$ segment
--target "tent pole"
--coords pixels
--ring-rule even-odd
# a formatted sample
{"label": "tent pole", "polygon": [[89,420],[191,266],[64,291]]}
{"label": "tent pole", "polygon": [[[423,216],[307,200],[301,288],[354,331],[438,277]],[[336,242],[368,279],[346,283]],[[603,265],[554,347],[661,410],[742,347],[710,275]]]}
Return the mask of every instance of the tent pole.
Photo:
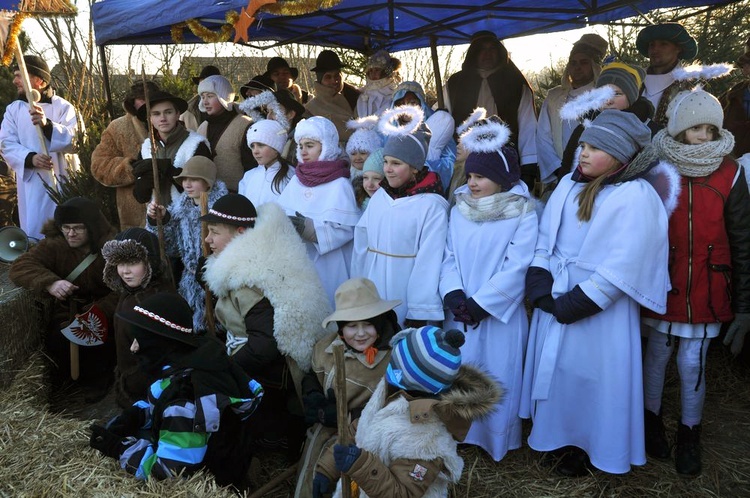
{"label": "tent pole", "polygon": [[110,82],[108,70],[106,54],[104,45],[99,46],[99,51],[102,75],[105,92],[107,99],[107,109],[110,116],[110,120],[114,119],[115,116]]}
{"label": "tent pole", "polygon": [[443,95],[442,81],[441,78],[439,62],[437,50],[437,39],[435,35],[430,35],[430,44],[433,67],[437,97],[438,108],[444,108],[445,106]]}

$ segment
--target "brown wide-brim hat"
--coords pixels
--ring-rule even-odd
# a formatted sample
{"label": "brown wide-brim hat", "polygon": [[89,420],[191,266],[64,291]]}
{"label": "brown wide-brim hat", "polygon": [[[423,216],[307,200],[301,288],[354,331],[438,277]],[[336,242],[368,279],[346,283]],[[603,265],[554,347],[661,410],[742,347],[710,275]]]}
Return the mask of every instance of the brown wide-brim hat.
{"label": "brown wide-brim hat", "polygon": [[203,336],[193,329],[193,314],[189,305],[180,295],[175,293],[164,292],[155,294],[145,299],[132,309],[118,313],[117,317],[139,329],[131,331],[137,338],[138,334],[147,331],[166,338],[174,340],[196,347],[202,342]]}
{"label": "brown wide-brim hat", "polygon": [[203,180],[208,184],[209,188],[213,188],[216,180],[217,170],[215,163],[210,159],[204,156],[193,156],[185,162],[179,175],[173,177],[173,179],[180,181],[184,178],[198,178]]}
{"label": "brown wide-brim hat", "polygon": [[639,53],[645,57],[648,57],[648,48],[651,41],[658,40],[662,40],[671,42],[677,45],[681,48],[679,59],[688,60],[694,59],[698,53],[698,46],[696,41],[680,23],[662,23],[648,26],[641,30],[638,35],[636,41],[636,47]]}
{"label": "brown wide-brim hat", "polygon": [[[177,110],[178,114],[182,114],[188,109],[188,103],[183,99],[173,95],[165,91],[160,90],[149,94],[149,107],[152,107],[158,103],[168,101],[172,102]],[[147,105],[142,105],[138,110],[138,118],[143,121],[145,121],[147,117]]]}
{"label": "brown wide-brim hat", "polygon": [[240,87],[239,92],[243,99],[248,98],[248,91],[252,89],[253,90],[257,90],[262,92],[268,90],[273,91],[275,87],[274,83],[267,74],[257,75],[245,84]]}
{"label": "brown wide-brim hat", "polygon": [[323,320],[322,325],[325,329],[330,322],[347,322],[364,321],[378,316],[393,309],[403,302],[399,300],[382,300],[372,280],[364,278],[352,278],[341,284],[335,292],[335,311]]}

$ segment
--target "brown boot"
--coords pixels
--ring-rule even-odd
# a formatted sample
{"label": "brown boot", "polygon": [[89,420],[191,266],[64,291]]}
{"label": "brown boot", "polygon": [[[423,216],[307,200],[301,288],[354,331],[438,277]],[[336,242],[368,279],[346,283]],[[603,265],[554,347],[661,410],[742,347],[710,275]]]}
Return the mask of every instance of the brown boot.
{"label": "brown boot", "polygon": [[701,473],[701,457],[700,436],[701,428],[700,424],[690,427],[680,423],[677,432],[675,450],[675,464],[677,472],[683,475],[696,476]]}
{"label": "brown boot", "polygon": [[661,414],[656,414],[646,409],[644,418],[645,426],[645,448],[648,455],[658,459],[668,459],[670,456],[670,447],[666,437],[665,430]]}

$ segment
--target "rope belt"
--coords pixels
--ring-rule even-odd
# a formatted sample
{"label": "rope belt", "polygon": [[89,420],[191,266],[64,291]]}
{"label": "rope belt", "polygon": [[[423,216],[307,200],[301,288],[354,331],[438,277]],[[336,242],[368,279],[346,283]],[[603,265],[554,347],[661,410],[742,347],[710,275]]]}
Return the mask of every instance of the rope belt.
{"label": "rope belt", "polygon": [[397,258],[407,258],[407,259],[416,257],[416,254],[410,255],[404,255],[392,254],[380,251],[377,250],[370,247],[367,248],[368,252],[379,254],[390,257]]}

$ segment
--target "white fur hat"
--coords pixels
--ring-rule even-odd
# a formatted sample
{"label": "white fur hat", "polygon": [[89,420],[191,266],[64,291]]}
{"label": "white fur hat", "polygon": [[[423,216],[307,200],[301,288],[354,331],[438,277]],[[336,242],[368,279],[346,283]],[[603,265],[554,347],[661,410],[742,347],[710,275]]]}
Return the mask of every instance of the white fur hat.
{"label": "white fur hat", "polygon": [[370,153],[375,150],[382,147],[383,143],[382,139],[376,130],[378,121],[378,116],[368,116],[363,118],[347,121],[347,128],[355,130],[350,137],[346,146],[346,152],[350,155],[357,151]]}
{"label": "white fur hat", "polygon": [[[332,161],[338,159],[341,153],[339,145],[339,136],[335,126],[329,119],[319,116],[314,116],[309,118],[301,120],[296,126],[294,136],[295,141],[298,145],[303,139],[310,139],[321,143],[322,149],[318,161]],[[297,153],[298,162],[303,162],[298,148]]]}
{"label": "white fur hat", "polygon": [[260,143],[269,146],[281,154],[286,143],[287,139],[287,132],[281,124],[274,120],[266,119],[255,123],[248,129],[246,136],[248,147],[253,143]]}
{"label": "white fur hat", "polygon": [[[204,93],[212,93],[216,94],[221,105],[228,111],[232,109],[232,103],[235,97],[235,93],[229,81],[224,76],[218,75],[212,75],[202,80],[198,86],[198,94],[201,95]],[[206,111],[201,97],[198,106],[200,111],[205,112]]]}

